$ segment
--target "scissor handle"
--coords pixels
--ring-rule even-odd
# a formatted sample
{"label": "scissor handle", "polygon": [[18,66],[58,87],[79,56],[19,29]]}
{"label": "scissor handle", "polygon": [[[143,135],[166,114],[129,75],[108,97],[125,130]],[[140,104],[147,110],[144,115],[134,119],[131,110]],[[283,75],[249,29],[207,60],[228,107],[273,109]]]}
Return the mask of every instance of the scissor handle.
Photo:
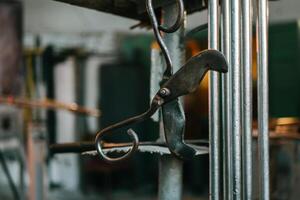
{"label": "scissor handle", "polygon": [[127,133],[131,138],[133,142],[133,144],[129,151],[122,156],[120,157],[113,158],[106,155],[103,150],[102,145],[104,142],[102,141],[104,136],[112,132],[112,131],[123,127],[126,126],[144,121],[152,116],[158,109],[161,105],[162,104],[160,100],[160,98],[154,98],[150,107],[147,111],[141,114],[122,121],[114,124],[105,128],[98,133],[97,134],[95,140],[95,147],[101,158],[105,161],[109,163],[112,163],[122,161],[127,159],[131,157],[138,148],[139,144],[139,140],[137,134],[131,129],[128,130]]}

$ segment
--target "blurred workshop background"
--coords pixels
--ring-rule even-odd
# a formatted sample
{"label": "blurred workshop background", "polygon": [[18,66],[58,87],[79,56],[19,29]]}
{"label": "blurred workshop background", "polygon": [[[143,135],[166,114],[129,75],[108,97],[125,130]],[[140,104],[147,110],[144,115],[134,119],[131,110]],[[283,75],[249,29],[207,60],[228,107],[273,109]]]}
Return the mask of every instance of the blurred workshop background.
{"label": "blurred workshop background", "polygon": [[[158,175],[158,155],[149,153],[138,153],[131,160],[120,165],[110,165],[102,161],[96,156],[73,154],[52,154],[49,148],[49,144],[79,141],[92,141],[97,131],[115,122],[145,111],[151,99],[151,49],[157,48],[150,26],[137,25],[140,21],[50,0],[0,0],[0,161],[0,199],[6,200],[15,199],[49,199],[53,200],[68,199],[156,199]],[[299,199],[300,170],[299,128],[300,122],[300,43],[300,1],[295,0],[270,1],[269,54],[271,138],[271,177],[272,199]],[[184,97],[184,105],[187,121],[185,138],[196,139],[208,140],[208,84],[206,78],[196,92]],[[204,155],[185,163],[183,176],[185,199],[208,199],[208,155]],[[207,48],[207,28],[194,34],[189,35],[185,42],[186,59]],[[142,141],[155,141],[158,137],[159,124],[154,120],[148,120],[134,127]],[[186,31],[207,23],[207,8],[187,16]],[[119,135],[113,141],[127,141],[127,136]],[[253,57],[254,69],[257,57]]]}

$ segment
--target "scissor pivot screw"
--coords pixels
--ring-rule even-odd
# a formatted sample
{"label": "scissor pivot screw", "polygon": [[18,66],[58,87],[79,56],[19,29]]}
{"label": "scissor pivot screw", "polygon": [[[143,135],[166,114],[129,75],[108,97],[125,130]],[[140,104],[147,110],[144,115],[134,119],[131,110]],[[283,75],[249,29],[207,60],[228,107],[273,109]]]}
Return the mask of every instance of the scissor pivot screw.
{"label": "scissor pivot screw", "polygon": [[159,94],[163,97],[169,96],[171,93],[169,89],[167,88],[162,88],[161,90],[160,88]]}

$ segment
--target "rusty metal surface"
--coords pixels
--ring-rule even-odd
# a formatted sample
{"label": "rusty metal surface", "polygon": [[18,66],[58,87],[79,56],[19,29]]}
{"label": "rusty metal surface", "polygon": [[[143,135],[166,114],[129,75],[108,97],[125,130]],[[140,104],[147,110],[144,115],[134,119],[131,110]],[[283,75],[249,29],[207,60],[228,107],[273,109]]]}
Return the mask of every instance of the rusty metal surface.
{"label": "rusty metal surface", "polygon": [[[177,10],[170,13],[176,13],[174,21],[172,17],[171,22],[163,25],[159,23],[159,19],[155,12],[155,2],[152,0],[146,0],[146,7],[153,30],[154,34],[162,52],[166,63],[166,68],[161,83],[161,87],[154,97],[148,109],[143,113],[116,123],[103,129],[97,133],[95,140],[95,147],[100,157],[107,162],[117,162],[128,158],[138,149],[139,143],[139,139],[137,135],[132,129],[128,129],[127,134],[132,138],[132,147],[124,154],[122,156],[113,158],[106,155],[103,148],[105,144],[102,139],[107,135],[110,135],[112,131],[123,127],[138,123],[150,118],[161,106],[162,106],[165,137],[166,139],[166,144],[172,154],[181,159],[190,159],[194,157],[196,152],[196,150],[184,143],[185,122],[185,118],[183,110],[178,100],[179,97],[195,91],[206,73],[210,70],[225,73],[228,69],[228,64],[223,54],[216,50],[207,50],[203,51],[189,59],[173,76],[173,63],[172,63],[170,51],[179,48],[171,45],[175,44],[172,39],[168,42],[169,46],[167,46],[162,38],[163,37],[162,33],[173,33],[179,30],[179,29],[183,23],[184,15],[184,4],[182,0],[176,0],[177,7],[173,7]],[[177,62],[175,63],[177,70],[181,64]],[[122,7],[122,3],[117,5]],[[85,1],[91,3],[93,1]],[[167,12],[163,10],[163,13]]]}
{"label": "rusty metal surface", "polygon": [[[213,70],[221,72],[226,72],[228,66],[225,57],[219,51],[213,50],[206,50],[193,57],[186,62],[180,69],[163,84],[153,99],[150,108],[145,112],[141,114],[136,116],[114,124],[110,126],[105,128],[98,133],[95,140],[97,151],[101,153],[102,158],[106,156],[101,146],[106,144],[102,142],[104,136],[111,133],[111,131],[136,123],[143,121],[149,118],[156,112],[158,108],[177,99],[179,97],[192,92],[195,91],[200,82],[208,70]],[[139,141],[137,136],[133,130],[129,129],[128,132],[133,140],[133,148],[123,156],[119,158],[115,158],[111,160],[122,160],[124,157],[127,158],[138,148]],[[175,145],[178,145],[177,139]]]}
{"label": "rusty metal surface", "polygon": [[[137,148],[139,143],[138,138],[135,132],[131,128],[127,132],[133,141],[133,145],[129,152],[119,158],[114,158],[112,159],[106,156],[102,149],[102,141],[104,136],[111,134],[111,131],[127,126],[132,124],[141,122],[149,118],[162,106],[175,100],[181,96],[188,94],[195,91],[206,73],[210,70],[226,73],[227,72],[228,66],[225,58],[222,53],[216,50],[206,50],[201,52],[197,55],[188,60],[183,66],[162,85],[160,89],[155,96],[152,101],[149,109],[145,112],[141,114],[125,120],[114,124],[103,129],[97,134],[95,141],[100,156],[108,162],[116,162],[125,159],[129,158],[134,152]],[[180,143],[183,144],[182,140],[178,141],[176,139],[177,144],[173,144],[176,146]]]}

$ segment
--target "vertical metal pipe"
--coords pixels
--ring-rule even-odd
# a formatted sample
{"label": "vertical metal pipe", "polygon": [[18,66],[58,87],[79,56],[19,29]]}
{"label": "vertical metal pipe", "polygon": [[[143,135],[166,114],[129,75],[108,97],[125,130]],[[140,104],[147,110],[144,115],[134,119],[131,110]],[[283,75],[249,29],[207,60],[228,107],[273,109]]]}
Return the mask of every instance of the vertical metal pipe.
{"label": "vertical metal pipe", "polygon": [[[159,163],[159,190],[158,192],[159,200],[182,200],[182,172],[183,162],[171,155],[165,155],[160,158]],[[166,45],[169,50],[170,56],[173,62],[174,72],[175,72],[182,66],[184,59],[184,45],[182,44],[184,33],[184,26],[177,31],[173,33],[165,34],[164,38]],[[176,4],[171,4],[163,8],[162,18],[163,16],[163,23],[168,26],[173,24],[176,19],[178,13]],[[163,128],[161,128],[160,139],[164,139],[163,132]]]}
{"label": "vertical metal pipe", "polygon": [[260,199],[265,200],[270,199],[269,182],[269,127],[268,120],[269,122],[268,93],[268,31],[268,4],[267,0],[259,0],[257,5],[258,9],[257,14],[257,45],[258,57],[257,61],[258,71],[258,118],[258,140],[259,162],[259,166],[260,178],[259,182],[260,194]]}
{"label": "vertical metal pipe", "polygon": [[[231,95],[231,88],[229,87],[231,78],[231,68],[229,67],[228,71],[229,72],[221,75],[222,107],[222,129],[223,151],[223,200],[227,200],[231,199],[232,184],[231,173],[231,160],[232,162],[230,150],[231,142],[231,103],[230,99]],[[230,62],[230,4],[229,0],[222,0],[221,3],[221,51],[224,54],[229,64]]]}
{"label": "vertical metal pipe", "polygon": [[[47,198],[47,173],[45,160],[47,149],[47,144],[46,140],[47,136],[46,125],[46,111],[38,109],[33,109],[33,114],[31,128],[32,128],[29,135],[32,137],[33,147],[33,154],[34,162],[30,164],[36,165],[34,167],[35,186],[34,191],[34,199],[40,199],[42,200]],[[35,78],[36,76],[35,85],[34,96],[30,97],[33,99],[43,99],[46,95],[46,91],[45,84],[43,80],[43,71],[42,54],[40,50],[40,41],[39,36],[36,40],[36,46],[35,51],[32,56],[35,60],[34,71]]]}
{"label": "vertical metal pipe", "polygon": [[232,175],[231,173],[233,179],[232,184],[232,199],[241,199],[242,192],[241,187],[241,133],[242,129],[241,124],[242,126],[241,109],[242,109],[241,102],[241,67],[240,54],[241,56],[240,48],[240,44],[241,39],[240,34],[240,0],[231,0],[231,36],[230,41],[231,41],[230,45],[231,55],[230,63],[231,73],[231,84],[230,86],[232,89],[231,99],[232,103],[232,114],[231,118],[232,128],[232,143],[231,147],[232,151]]}
{"label": "vertical metal pipe", "polygon": [[[210,72],[209,87],[209,133],[210,151],[209,158],[210,168],[209,172],[210,180],[210,200],[216,200],[220,199],[220,112],[220,91],[219,93],[220,85],[220,74],[216,72]],[[213,49],[218,49],[218,36],[219,32],[218,30],[219,26],[218,13],[218,0],[210,0],[208,6],[208,48]]]}
{"label": "vertical metal pipe", "polygon": [[[210,72],[209,83],[210,84],[209,89],[209,149],[209,163],[210,167],[209,172],[210,182],[209,180],[210,195],[210,199],[215,200],[220,199],[220,169],[221,171],[220,164],[220,119],[220,115],[221,111],[220,106],[220,74],[216,72]],[[218,49],[219,45],[218,46],[219,38],[219,30],[218,7],[218,0],[210,0],[208,6],[208,48],[213,49]]]}
{"label": "vertical metal pipe", "polygon": [[161,200],[181,200],[182,198],[182,161],[175,158],[171,155],[162,155],[164,156],[160,157],[159,164],[159,190],[158,199]]}
{"label": "vertical metal pipe", "polygon": [[252,200],[252,5],[251,0],[243,0],[242,3],[242,107],[243,128],[242,147],[242,158],[243,180],[243,184],[242,182],[243,190],[243,199],[248,200]]}

